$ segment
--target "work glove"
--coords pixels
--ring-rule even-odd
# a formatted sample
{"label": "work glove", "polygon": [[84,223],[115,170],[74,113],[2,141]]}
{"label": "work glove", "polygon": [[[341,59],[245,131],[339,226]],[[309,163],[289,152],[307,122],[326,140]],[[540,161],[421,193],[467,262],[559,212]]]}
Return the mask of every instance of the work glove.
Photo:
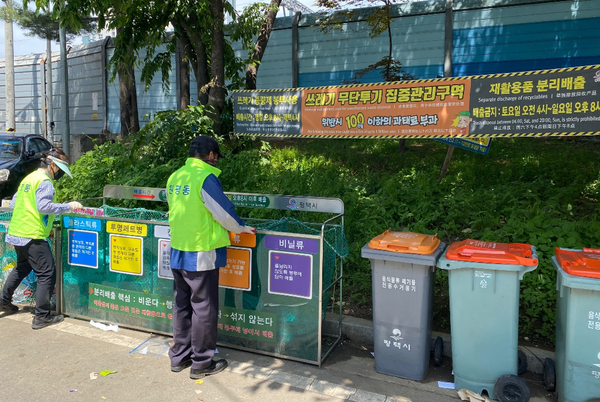
{"label": "work glove", "polygon": [[256,228],[254,227],[249,226],[245,226],[241,233],[255,234],[256,232]]}
{"label": "work glove", "polygon": [[80,202],[74,201],[70,202],[68,204],[71,210],[72,211],[78,209],[82,209],[83,207],[83,206]]}

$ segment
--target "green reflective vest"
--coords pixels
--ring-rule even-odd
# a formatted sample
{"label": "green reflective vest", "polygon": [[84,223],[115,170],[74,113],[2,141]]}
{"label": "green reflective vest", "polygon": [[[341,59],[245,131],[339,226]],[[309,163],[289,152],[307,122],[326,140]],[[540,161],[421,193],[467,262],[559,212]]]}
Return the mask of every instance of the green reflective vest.
{"label": "green reflective vest", "polygon": [[[12,217],[9,227],[8,233],[14,236],[31,239],[45,239],[49,236],[55,216],[56,215],[43,215],[38,211],[36,201],[36,192],[39,186],[43,181],[48,180],[52,181],[48,175],[44,170],[38,169],[27,176],[23,179],[18,189]],[[55,195],[53,201],[55,203]]]}
{"label": "green reflective vest", "polygon": [[207,251],[231,245],[228,232],[219,222],[213,218],[211,213],[206,208],[201,198],[202,184],[211,173],[218,177],[222,171],[196,158],[188,158],[185,165],[172,174],[168,180],[167,185],[169,209],[169,219],[171,239],[171,247],[181,251]]}

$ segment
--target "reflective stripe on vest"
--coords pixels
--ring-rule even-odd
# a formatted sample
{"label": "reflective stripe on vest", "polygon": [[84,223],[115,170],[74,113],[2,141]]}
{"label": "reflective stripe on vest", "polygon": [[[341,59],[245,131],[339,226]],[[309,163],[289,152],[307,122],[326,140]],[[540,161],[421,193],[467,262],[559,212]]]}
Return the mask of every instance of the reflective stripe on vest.
{"label": "reflective stripe on vest", "polygon": [[196,158],[188,158],[185,165],[172,174],[168,180],[167,186],[169,209],[169,219],[171,239],[171,247],[181,251],[207,251],[230,245],[230,241],[227,230],[213,218],[211,213],[206,208],[201,198],[202,187],[205,180],[210,174],[219,175],[221,171]]}
{"label": "reflective stripe on vest", "polygon": [[9,227],[8,233],[14,236],[31,239],[46,239],[49,235],[51,230],[55,215],[43,215],[37,210],[36,193],[39,186],[43,181],[48,180],[52,181],[45,171],[38,169],[27,176],[23,179],[18,189],[13,213]]}

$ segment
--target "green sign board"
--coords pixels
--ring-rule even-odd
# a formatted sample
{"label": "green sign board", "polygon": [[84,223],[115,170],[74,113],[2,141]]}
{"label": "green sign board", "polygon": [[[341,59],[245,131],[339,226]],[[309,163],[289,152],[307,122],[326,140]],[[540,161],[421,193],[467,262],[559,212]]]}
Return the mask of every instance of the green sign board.
{"label": "green sign board", "polygon": [[236,337],[261,341],[272,342],[276,342],[277,326],[277,314],[248,310],[238,309],[224,306],[220,306],[218,324],[218,332]]}
{"label": "green sign board", "polygon": [[154,320],[164,320],[171,321],[173,309],[173,298],[165,296],[153,294],[149,294],[110,287],[98,284],[89,283],[89,291],[88,308],[111,312],[118,314],[139,317]]}
{"label": "green sign board", "polygon": [[[329,293],[320,290],[328,287],[333,279],[335,254],[323,247],[322,240],[316,235],[306,233],[307,227],[300,223],[290,222],[255,236],[252,246],[230,248],[225,271],[229,270],[229,277],[220,274],[218,325],[218,344],[320,364],[321,329],[319,324],[324,314],[323,306],[329,299]],[[173,329],[173,280],[163,273],[169,268],[168,240],[169,232],[166,222],[153,222],[137,218],[124,218],[121,211],[112,216],[81,217],[74,214],[65,214],[62,220],[62,312],[74,317],[111,322],[128,327],[169,334]],[[339,200],[301,197],[276,197],[263,194],[228,194],[236,205],[295,210],[313,210],[335,212],[343,206]],[[83,239],[79,232],[94,234],[93,265],[79,255],[68,257],[81,248],[72,247]],[[116,257],[124,255],[134,259],[139,270],[117,269]],[[326,270],[321,267],[321,254],[327,265]],[[136,241],[135,245],[121,244],[126,241]],[[241,277],[245,286],[238,286]]]}

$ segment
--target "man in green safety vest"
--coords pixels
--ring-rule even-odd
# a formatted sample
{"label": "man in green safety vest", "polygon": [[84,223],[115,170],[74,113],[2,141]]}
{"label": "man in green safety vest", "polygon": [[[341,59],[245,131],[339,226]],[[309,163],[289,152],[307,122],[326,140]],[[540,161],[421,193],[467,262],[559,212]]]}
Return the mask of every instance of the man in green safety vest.
{"label": "man in green safety vest", "polygon": [[47,239],[51,231],[55,215],[82,208],[81,204],[75,201],[64,204],[55,203],[55,194],[53,182],[59,179],[66,173],[72,178],[68,165],[68,158],[62,150],[54,149],[42,158],[40,168],[24,178],[10,204],[14,209],[5,241],[14,246],[17,257],[17,264],[7,278],[0,296],[0,312],[11,314],[18,312],[18,306],[12,304],[12,298],[15,291],[23,279],[33,270],[37,277],[37,283],[35,299],[36,303],[35,315],[32,324],[32,329],[40,329],[63,321],[64,317],[60,315],[52,315],[50,299],[55,287],[56,279],[55,263]]}
{"label": "man in green safety vest", "polygon": [[174,342],[170,349],[171,371],[180,372],[191,365],[190,378],[195,379],[218,373],[226,368],[228,363],[225,359],[214,359],[217,339],[218,297],[219,268],[226,266],[227,260],[226,247],[230,245],[229,232],[238,233],[255,233],[255,228],[246,226],[236,213],[234,206],[224,193],[218,177],[221,172],[216,166],[220,153],[217,141],[213,138],[206,136],[199,136],[192,141],[186,164],[171,175],[167,183],[167,195],[169,206],[169,219],[171,238],[171,250],[170,265],[174,279],[173,336]]}

